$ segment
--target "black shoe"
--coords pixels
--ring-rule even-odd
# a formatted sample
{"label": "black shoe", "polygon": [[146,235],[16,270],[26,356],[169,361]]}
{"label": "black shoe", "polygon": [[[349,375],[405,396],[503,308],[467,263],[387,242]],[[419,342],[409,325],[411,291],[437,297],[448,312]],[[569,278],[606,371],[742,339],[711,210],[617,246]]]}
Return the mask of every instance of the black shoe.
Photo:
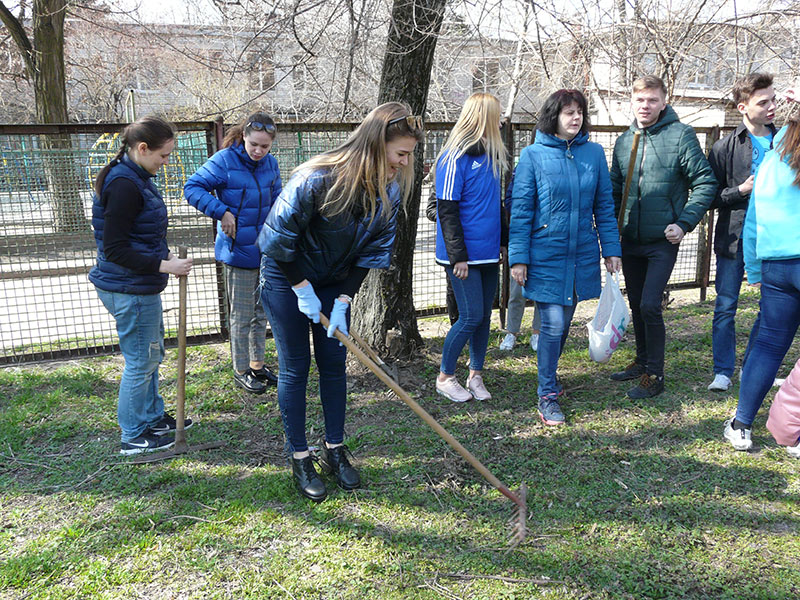
{"label": "black shoe", "polygon": [[257,370],[251,368],[250,370],[259,381],[268,385],[277,385],[278,381],[278,377],[269,369],[265,366],[263,366]]}
{"label": "black shoe", "polygon": [[327,491],[325,485],[314,467],[313,460],[310,456],[301,459],[297,459],[293,457],[289,459],[292,469],[295,484],[301,495],[316,502],[321,502],[327,497]]}
{"label": "black shoe", "polygon": [[130,455],[168,449],[174,445],[174,436],[160,435],[152,433],[149,428],[137,437],[127,442],[121,442],[121,448],[120,453],[124,455]]}
{"label": "black shoe", "polygon": [[319,449],[320,457],[320,464],[324,472],[329,474],[333,473],[336,477],[339,485],[342,489],[349,490],[359,488],[361,484],[359,473],[350,463],[347,457],[349,450],[346,445],[341,445],[334,448],[328,448],[323,439]]}
{"label": "black shoe", "polygon": [[664,391],[664,378],[665,377],[646,374],[642,375],[638,384],[627,392],[628,396],[633,399],[642,399],[654,397]]}
{"label": "black shoe", "polygon": [[[149,431],[155,435],[160,436],[175,432],[177,425],[176,419],[167,413],[165,412],[160,421],[155,425],[150,427]],[[192,419],[184,419],[184,430],[189,429],[193,423]]]}
{"label": "black shoe", "polygon": [[239,374],[234,370],[234,380],[237,385],[249,392],[255,394],[263,394],[266,390],[266,384],[258,380],[253,371],[249,369],[242,374]]}
{"label": "black shoe", "polygon": [[645,374],[645,367],[638,363],[632,362],[624,370],[610,374],[610,379],[617,381],[623,381],[636,379]]}

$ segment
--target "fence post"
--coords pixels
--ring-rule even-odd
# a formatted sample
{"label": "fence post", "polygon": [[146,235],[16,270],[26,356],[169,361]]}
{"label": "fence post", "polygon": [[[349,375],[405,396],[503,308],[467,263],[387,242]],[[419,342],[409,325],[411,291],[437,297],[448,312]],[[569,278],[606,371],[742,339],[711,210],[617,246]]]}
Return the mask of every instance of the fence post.
{"label": "fence post", "polygon": [[[698,252],[697,257],[698,277],[698,281],[700,288],[700,300],[705,302],[710,278],[710,272],[711,256],[713,245],[714,213],[714,209],[710,209],[701,222],[701,228],[698,234]],[[720,139],[720,126],[714,125],[706,135],[705,145],[706,155],[708,156],[714,143]]]}
{"label": "fence post", "polygon": [[[227,314],[227,300],[223,266],[219,261],[215,261],[215,271],[217,287],[218,306],[220,323],[220,332],[225,339],[229,337]],[[209,157],[215,152],[222,147],[224,136],[224,124],[223,117],[219,116],[213,123],[213,137],[213,144],[209,142]],[[217,225],[217,221],[212,219],[211,223],[212,231],[212,239],[216,239]]]}

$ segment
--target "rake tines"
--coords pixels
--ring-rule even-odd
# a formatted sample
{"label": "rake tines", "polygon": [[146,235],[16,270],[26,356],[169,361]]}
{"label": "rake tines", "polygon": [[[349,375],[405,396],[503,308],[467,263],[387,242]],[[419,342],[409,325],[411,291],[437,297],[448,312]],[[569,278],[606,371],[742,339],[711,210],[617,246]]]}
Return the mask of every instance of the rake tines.
{"label": "rake tines", "polygon": [[527,535],[527,527],[526,523],[527,515],[527,505],[526,501],[527,491],[527,487],[523,481],[513,500],[515,504],[512,515],[509,520],[509,525],[512,531],[512,536],[509,542],[506,554],[515,548],[524,540]]}

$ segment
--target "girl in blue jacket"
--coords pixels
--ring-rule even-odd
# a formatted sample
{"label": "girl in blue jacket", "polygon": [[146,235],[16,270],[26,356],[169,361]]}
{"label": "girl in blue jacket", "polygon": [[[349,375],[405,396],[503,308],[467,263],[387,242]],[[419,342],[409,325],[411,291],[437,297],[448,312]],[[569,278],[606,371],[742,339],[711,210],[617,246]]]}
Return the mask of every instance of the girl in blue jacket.
{"label": "girl in blue jacket", "polygon": [[[435,185],[437,201],[436,261],[444,267],[451,282],[460,316],[448,332],[444,342],[440,371],[436,381],[436,392],[455,402],[463,402],[470,399],[487,400],[492,398],[483,382],[482,373],[488,342],[491,313],[497,286],[501,228],[500,177],[506,166],[506,151],[500,135],[500,102],[492,94],[476,93],[468,98],[454,127],[435,162]],[[457,359],[467,341],[470,348],[470,370],[465,389],[455,377]]]}
{"label": "girl in blue jacket", "polygon": [[187,202],[219,222],[215,245],[215,258],[224,264],[226,290],[228,298],[231,351],[235,383],[249,392],[259,394],[266,390],[266,384],[277,384],[277,378],[264,364],[267,320],[258,293],[260,253],[256,245],[256,240],[271,207],[281,191],[282,185],[277,161],[270,153],[277,131],[274,120],[265,113],[258,112],[251,115],[241,124],[230,129],[223,140],[223,149],[213,155],[185,184],[184,191]]}
{"label": "girl in blue jacket", "polygon": [[[97,249],[97,262],[88,275],[104,306],[114,318],[125,363],[118,394],[118,420],[121,430],[121,453],[126,455],[168,448],[174,444],[175,419],[164,411],[164,402],[158,390],[158,367],[164,356],[164,327],[160,293],[167,287],[168,275],[185,276],[191,270],[192,260],[175,257],[167,247],[167,208],[152,179],[167,162],[175,144],[172,126],[156,117],[145,117],[127,126],[120,137],[122,145],[114,159],[100,171],[95,182],[92,212],[92,223]],[[193,423],[187,418],[183,426],[188,427]]]}
{"label": "girl in blue jacket", "polygon": [[[743,251],[748,283],[760,287],[760,324],[751,332],[750,353],[742,369],[737,410],[734,418],[724,422],[724,436],[736,450],[745,451],[752,448],[751,431],[755,417],[775,377],[800,325],[800,118],[794,116],[775,136],[773,150],[766,155],[758,170],[745,220],[743,235]],[[788,90],[786,99],[800,101],[794,90]]]}
{"label": "girl in blue jacket", "polygon": [[523,289],[524,296],[536,301],[541,314],[541,330],[537,357],[539,414],[545,425],[564,424],[564,416],[558,401],[563,390],[556,377],[558,363],[578,301],[598,297],[601,291],[599,238],[608,272],[619,272],[621,250],[608,169],[602,145],[588,141],[587,100],[579,90],[558,90],[546,100],[541,110],[534,144],[523,150],[515,174],[508,250],[512,276]]}
{"label": "girl in blue jacket", "polygon": [[[266,219],[257,243],[264,255],[261,268],[262,301],[271,323],[280,365],[278,397],[286,437],[291,451],[290,461],[296,487],[303,496],[321,502],[327,495],[326,487],[316,471],[308,450],[305,427],[307,382],[310,365],[309,324],[312,332],[326,432],[320,448],[322,467],[335,475],[339,486],[348,490],[360,487],[360,477],[347,458],[347,447],[343,444],[346,398],[345,348],[334,338],[336,329],[348,335],[350,304],[370,268],[389,268],[395,236],[397,212],[413,188],[413,152],[423,133],[421,118],[412,116],[407,105],[391,101],[372,110],[345,143],[298,166]],[[327,334],[320,324],[320,312],[331,315]]]}

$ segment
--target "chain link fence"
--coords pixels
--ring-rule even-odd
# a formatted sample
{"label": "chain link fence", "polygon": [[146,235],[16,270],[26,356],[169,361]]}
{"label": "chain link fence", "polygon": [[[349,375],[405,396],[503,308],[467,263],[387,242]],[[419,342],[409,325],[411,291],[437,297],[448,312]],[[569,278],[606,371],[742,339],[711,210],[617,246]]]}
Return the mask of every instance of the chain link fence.
{"label": "chain link fence", "polygon": [[[96,250],[90,224],[93,180],[99,171],[118,152],[121,124],[96,125],[0,125],[0,365],[109,353],[118,350],[114,321],[101,304],[87,276],[95,261]],[[168,241],[171,249],[186,245],[195,265],[188,281],[187,330],[190,344],[227,340],[226,303],[221,267],[213,259],[214,223],[183,200],[183,186],[187,178],[218,148],[224,130],[219,122],[176,123],[176,146],[169,163],[155,179],[167,205],[169,217]],[[419,315],[444,312],[446,288],[444,270],[434,262],[435,224],[425,217],[425,208],[432,192],[428,178],[423,185],[414,258],[414,303]],[[278,161],[284,182],[298,164],[345,141],[355,124],[282,123],[272,151]],[[674,287],[700,287],[703,294],[708,282],[711,256],[708,217],[682,244],[670,285]],[[178,289],[174,278],[162,294],[167,346],[176,344]],[[428,172],[453,123],[428,123],[422,162]],[[533,140],[534,124],[513,124],[507,140],[515,163],[521,150]],[[603,145],[609,157],[615,140],[624,127],[595,127],[592,138]],[[721,133],[716,129],[697,129],[702,144],[708,147]]]}

